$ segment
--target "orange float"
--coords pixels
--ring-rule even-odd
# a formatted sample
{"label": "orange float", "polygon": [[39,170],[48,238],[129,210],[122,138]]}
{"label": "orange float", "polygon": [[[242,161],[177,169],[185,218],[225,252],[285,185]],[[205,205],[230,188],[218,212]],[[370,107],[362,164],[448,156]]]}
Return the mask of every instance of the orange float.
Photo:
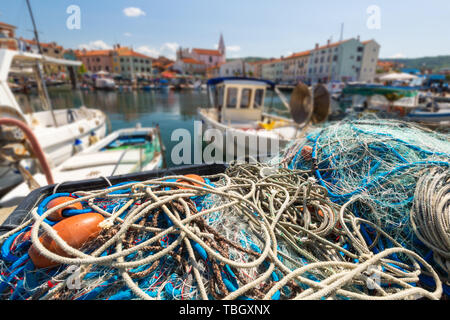
{"label": "orange float", "polygon": [[312,159],[312,155],[313,149],[311,146],[306,145],[302,148],[301,153],[302,158],[308,161],[310,161]]}
{"label": "orange float", "polygon": [[[193,174],[186,174],[188,175],[184,175],[184,177],[190,178],[194,180],[198,181],[202,183],[205,183],[205,181],[201,176]],[[184,180],[184,179],[181,178],[176,181],[176,182],[192,186],[201,187],[202,187],[202,185],[189,181]],[[180,185],[179,189],[191,189],[188,187],[181,187]]]}
{"label": "orange float", "polygon": [[[101,228],[98,224],[105,219],[102,215],[92,212],[69,217],[59,222],[52,227],[62,239],[70,246],[76,249],[80,249],[86,242],[96,237],[100,234]],[[45,268],[58,265],[59,263],[40,254],[33,244],[29,249],[28,253],[35,266],[38,268]],[[45,248],[54,253],[64,257],[70,257],[68,253],[63,250],[46,232],[39,239]]]}
{"label": "orange float", "polygon": [[[317,212],[319,215],[319,216],[324,217],[323,213],[321,209],[318,209]],[[310,206],[308,206],[308,210],[311,211],[313,211],[313,208]],[[303,207],[300,207],[300,211],[303,212]]]}
{"label": "orange float", "polygon": [[[52,221],[60,221],[67,218],[63,216],[63,211],[67,209],[73,209],[82,210],[83,208],[82,204],[79,202],[60,208],[48,216],[47,219],[48,219]],[[47,210],[48,210],[64,203],[72,201],[76,199],[77,198],[69,197],[59,197],[50,201],[47,205]]]}

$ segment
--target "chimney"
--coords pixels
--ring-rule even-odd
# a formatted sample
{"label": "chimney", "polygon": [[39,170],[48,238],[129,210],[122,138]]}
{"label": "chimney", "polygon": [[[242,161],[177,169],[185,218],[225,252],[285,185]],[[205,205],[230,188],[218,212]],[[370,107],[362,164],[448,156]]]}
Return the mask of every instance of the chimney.
{"label": "chimney", "polygon": [[331,40],[329,38],[327,41],[327,46],[329,46],[331,42]]}
{"label": "chimney", "polygon": [[360,41],[360,35],[358,35],[357,38],[358,41]]}
{"label": "chimney", "polygon": [[319,43],[316,43],[315,46],[316,51],[319,47]]}

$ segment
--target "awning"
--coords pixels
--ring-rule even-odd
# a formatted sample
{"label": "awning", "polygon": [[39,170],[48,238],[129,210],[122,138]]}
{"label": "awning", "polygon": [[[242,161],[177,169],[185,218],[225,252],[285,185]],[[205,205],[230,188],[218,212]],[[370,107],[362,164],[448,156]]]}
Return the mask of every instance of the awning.
{"label": "awning", "polygon": [[414,75],[406,73],[391,73],[380,77],[379,80],[382,81],[404,81],[417,79],[418,77]]}

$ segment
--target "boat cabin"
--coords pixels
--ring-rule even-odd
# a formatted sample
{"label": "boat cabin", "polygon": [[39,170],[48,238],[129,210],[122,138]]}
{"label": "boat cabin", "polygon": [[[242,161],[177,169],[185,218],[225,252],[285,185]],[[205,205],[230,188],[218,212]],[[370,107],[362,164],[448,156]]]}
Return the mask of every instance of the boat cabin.
{"label": "boat cabin", "polygon": [[207,81],[209,98],[209,102],[217,111],[218,121],[222,123],[246,123],[254,121],[261,121],[266,93],[267,88],[273,89],[275,84],[267,80],[247,78],[214,78]]}

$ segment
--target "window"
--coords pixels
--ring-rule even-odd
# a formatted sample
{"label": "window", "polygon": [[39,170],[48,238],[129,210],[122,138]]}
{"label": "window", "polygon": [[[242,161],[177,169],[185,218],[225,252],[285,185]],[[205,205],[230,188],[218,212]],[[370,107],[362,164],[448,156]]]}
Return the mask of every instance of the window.
{"label": "window", "polygon": [[358,47],[357,50],[359,52],[363,52],[363,47]]}
{"label": "window", "polygon": [[120,58],[120,62],[124,62],[124,59],[122,58]]}
{"label": "window", "polygon": [[339,61],[338,60],[338,55],[334,55],[333,60],[335,62]]}
{"label": "window", "polygon": [[263,105],[264,91],[263,89],[258,89],[255,91],[254,108],[262,108]]}
{"label": "window", "polygon": [[359,57],[358,55],[357,60],[359,63],[362,59],[362,57],[360,56]]}
{"label": "window", "polygon": [[218,88],[218,97],[217,106],[218,104],[219,108],[221,108],[223,104],[224,94],[224,87],[222,86]]}
{"label": "window", "polygon": [[250,107],[251,95],[251,89],[242,89],[241,96],[241,101],[240,108],[245,109],[246,109]]}
{"label": "window", "polygon": [[236,108],[237,102],[237,97],[238,89],[236,88],[228,88],[227,93],[227,104],[226,102],[227,108]]}

